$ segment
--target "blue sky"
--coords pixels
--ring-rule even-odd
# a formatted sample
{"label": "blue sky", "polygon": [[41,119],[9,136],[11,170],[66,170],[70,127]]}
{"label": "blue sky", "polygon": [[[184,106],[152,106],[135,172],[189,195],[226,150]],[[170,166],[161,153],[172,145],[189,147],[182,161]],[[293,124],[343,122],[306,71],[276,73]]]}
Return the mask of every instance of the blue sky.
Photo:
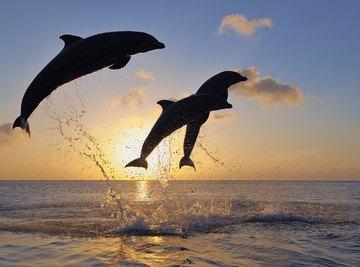
{"label": "blue sky", "polygon": [[[237,135],[225,134],[232,143],[215,143],[215,150],[225,151],[234,145],[245,159],[248,154],[255,155],[251,166],[267,166],[261,174],[250,175],[252,171],[235,171],[243,178],[265,176],[269,169],[279,167],[284,169],[283,177],[320,176],[316,166],[324,166],[324,174],[330,174],[335,169],[340,173],[336,178],[360,179],[360,126],[359,122],[360,108],[358,102],[360,98],[358,77],[360,77],[360,31],[358,20],[359,1],[130,1],[0,1],[1,60],[0,67],[0,125],[11,123],[18,115],[22,97],[27,87],[40,70],[62,49],[64,43],[57,37],[66,33],[86,37],[100,32],[128,30],[143,31],[151,34],[167,45],[165,49],[134,56],[124,69],[117,71],[103,70],[83,78],[77,90],[81,93],[92,116],[92,128],[101,119],[108,128],[116,118],[132,115],[143,116],[156,109],[156,101],[195,92],[201,84],[213,75],[224,70],[256,68],[262,78],[268,76],[282,84],[296,86],[303,95],[300,105],[288,105],[264,106],[261,98],[245,96],[241,94],[231,94],[228,101],[234,105],[235,119],[221,124],[209,123],[209,129],[220,133],[233,132]],[[228,25],[221,34],[217,31],[224,17],[243,15],[249,20],[271,19],[271,26],[260,26],[247,36],[238,33]],[[109,109],[106,104],[132,88],[145,88],[138,108]],[[46,113],[39,111],[30,118],[36,135],[36,128],[46,129]],[[17,149],[17,141],[5,146],[0,146],[0,156],[5,158],[9,151]],[[153,79],[136,79],[134,75],[141,69],[153,75]],[[303,154],[301,159],[282,159],[290,152]],[[303,161],[303,168],[295,174],[289,170]],[[36,155],[37,140],[26,147]],[[61,93],[55,92],[50,99],[62,101]],[[12,138],[1,132],[0,141]],[[263,156],[267,153],[273,156],[264,161]],[[209,134],[209,140],[218,139]],[[37,135],[43,137],[47,134],[42,132]],[[15,156],[8,161],[17,160]]]}

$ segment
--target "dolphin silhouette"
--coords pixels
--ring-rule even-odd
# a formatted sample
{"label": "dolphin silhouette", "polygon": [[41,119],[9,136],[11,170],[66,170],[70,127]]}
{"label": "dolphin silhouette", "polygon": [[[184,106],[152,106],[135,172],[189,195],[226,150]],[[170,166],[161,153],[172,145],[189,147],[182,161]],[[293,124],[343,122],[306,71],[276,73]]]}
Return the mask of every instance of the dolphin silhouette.
{"label": "dolphin silhouette", "polygon": [[140,157],[128,163],[125,167],[142,167],[147,169],[148,164],[146,159],[154,149],[162,140],[173,132],[185,125],[197,119],[201,115],[207,112],[214,110],[224,109],[233,107],[225,98],[222,98],[217,95],[209,94],[197,94],[182,99],[176,102],[168,100],[163,100],[156,102],[162,106],[163,110],[144,142],[141,151]]}
{"label": "dolphin silhouette", "polygon": [[[213,94],[223,98],[227,100],[228,96],[228,88],[232,85],[247,80],[247,78],[234,71],[224,71],[217,74],[207,80],[198,90],[195,95],[202,94]],[[184,155],[181,159],[179,163],[179,168],[186,165],[195,168],[194,164],[190,157],[199,133],[201,127],[207,120],[209,116],[209,112],[205,112],[196,119],[192,121],[187,124],[186,132],[183,145]]]}
{"label": "dolphin silhouette", "polygon": [[27,120],[32,113],[43,99],[47,97],[53,91],[60,86],[82,76],[107,67],[114,70],[122,68],[128,63],[132,55],[158,49],[163,49],[165,45],[152,36],[143,32],[120,31],[118,32],[110,32],[102,33],[85,38],[67,34],[59,37],[64,41],[65,45],[56,57],[47,64],[33,80],[27,89],[23,97],[21,105],[21,115],[14,121],[13,128],[20,127],[26,131],[30,135],[30,128]]}

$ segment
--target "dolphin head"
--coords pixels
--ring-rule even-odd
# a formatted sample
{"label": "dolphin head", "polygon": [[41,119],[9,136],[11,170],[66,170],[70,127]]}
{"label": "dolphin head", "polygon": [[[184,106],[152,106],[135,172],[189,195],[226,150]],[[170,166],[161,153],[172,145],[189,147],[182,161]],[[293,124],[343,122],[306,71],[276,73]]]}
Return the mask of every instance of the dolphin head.
{"label": "dolphin head", "polygon": [[140,48],[142,53],[157,49],[161,49],[165,48],[165,45],[162,43],[158,41],[154,38],[156,40],[146,40],[142,42]]}
{"label": "dolphin head", "polygon": [[248,78],[243,76],[237,72],[233,71],[225,71],[218,74],[218,78],[222,80],[223,82],[227,84],[227,86],[230,86],[239,82],[246,81],[247,79]]}
{"label": "dolphin head", "polygon": [[248,79],[237,72],[233,71],[224,71],[217,74],[210,78],[200,87],[196,93],[197,94],[216,94],[223,97],[227,99],[228,97],[228,88],[234,84],[247,80]]}
{"label": "dolphin head", "polygon": [[131,35],[132,43],[131,54],[144,53],[152,50],[165,48],[165,47],[164,43],[158,41],[156,38],[149,34],[141,32],[132,32],[132,37]]}

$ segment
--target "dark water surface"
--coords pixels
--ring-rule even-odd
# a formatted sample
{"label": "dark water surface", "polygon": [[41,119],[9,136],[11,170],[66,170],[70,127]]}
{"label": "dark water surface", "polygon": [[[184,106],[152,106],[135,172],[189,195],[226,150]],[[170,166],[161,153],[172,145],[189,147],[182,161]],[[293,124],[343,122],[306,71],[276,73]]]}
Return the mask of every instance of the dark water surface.
{"label": "dark water surface", "polygon": [[360,182],[274,182],[252,181],[171,181],[165,186],[156,181],[111,181],[112,192],[105,181],[0,181],[0,266],[310,266],[360,266]]}

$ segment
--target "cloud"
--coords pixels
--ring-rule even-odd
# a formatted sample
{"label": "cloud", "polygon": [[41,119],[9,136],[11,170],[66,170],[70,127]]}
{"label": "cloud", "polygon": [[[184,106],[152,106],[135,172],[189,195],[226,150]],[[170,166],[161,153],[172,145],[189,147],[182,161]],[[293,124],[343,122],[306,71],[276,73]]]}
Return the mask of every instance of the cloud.
{"label": "cloud", "polygon": [[281,105],[299,106],[303,98],[303,94],[297,86],[284,83],[278,79],[275,79],[269,76],[266,76],[261,78],[258,69],[255,67],[249,67],[251,68],[243,69],[238,68],[234,70],[249,78],[248,81],[236,84],[228,89],[230,92],[244,96],[255,100],[260,102],[262,106],[266,107],[283,106]]}
{"label": "cloud", "polygon": [[155,79],[153,73],[145,71],[146,70],[141,69],[139,70],[137,70],[135,74],[135,77],[141,79],[149,80],[153,80]]}
{"label": "cloud", "polygon": [[215,121],[231,121],[235,119],[236,117],[236,113],[234,112],[217,112],[215,113],[211,113],[211,119]]}
{"label": "cloud", "polygon": [[14,143],[16,139],[20,136],[18,132],[17,131],[13,131],[11,123],[2,123],[4,124],[0,125],[0,147],[7,145],[10,145]]}
{"label": "cloud", "polygon": [[129,106],[136,107],[142,104],[142,100],[141,99],[144,94],[145,88],[146,87],[135,87],[137,88],[132,88],[123,93],[118,97],[114,99],[109,102],[109,106],[113,108],[113,107],[122,106]]}
{"label": "cloud", "polygon": [[272,21],[268,18],[267,18],[248,20],[246,16],[242,14],[237,14],[233,15],[228,15],[223,18],[219,27],[218,28],[218,32],[219,34],[223,34],[226,28],[228,28],[234,30],[237,34],[247,36],[249,36],[253,34],[257,28],[262,27],[267,27],[271,28],[272,26]]}

